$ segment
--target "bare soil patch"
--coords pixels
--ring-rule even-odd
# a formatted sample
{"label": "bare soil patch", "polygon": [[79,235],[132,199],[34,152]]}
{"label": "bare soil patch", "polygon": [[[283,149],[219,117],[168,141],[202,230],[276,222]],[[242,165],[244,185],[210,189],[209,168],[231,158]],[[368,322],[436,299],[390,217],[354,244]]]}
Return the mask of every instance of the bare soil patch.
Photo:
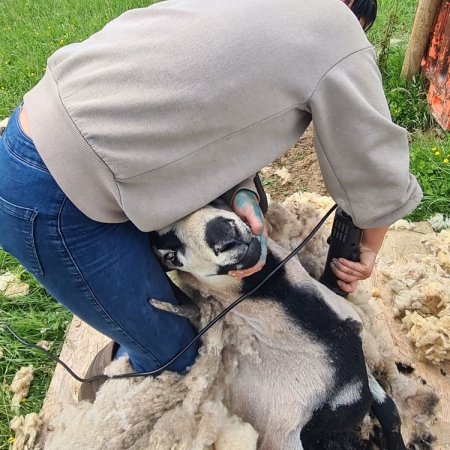
{"label": "bare soil patch", "polygon": [[326,195],[327,193],[323,180],[313,142],[313,128],[310,126],[296,144],[275,161],[261,170],[260,175],[266,192],[273,201],[282,202],[288,197],[294,193],[301,191],[313,192],[322,195]]}

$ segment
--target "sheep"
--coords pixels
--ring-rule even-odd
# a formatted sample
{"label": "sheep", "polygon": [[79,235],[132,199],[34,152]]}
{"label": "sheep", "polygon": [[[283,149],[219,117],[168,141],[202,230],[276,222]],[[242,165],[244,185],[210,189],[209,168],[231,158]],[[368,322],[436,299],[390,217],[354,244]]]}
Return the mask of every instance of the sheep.
{"label": "sheep", "polygon": [[[402,434],[410,449],[431,450],[430,442],[437,439],[430,434],[430,429],[435,427],[434,423],[441,420],[435,415],[439,399],[432,387],[421,378],[422,374],[410,367],[410,359],[394,345],[392,330],[383,318],[387,311],[380,308],[380,304],[389,299],[389,293],[373,288],[368,289],[370,282],[359,282],[355,293],[348,295],[348,300],[363,321],[362,340],[364,356],[371,373],[376,374],[376,379],[395,401],[403,423]],[[317,223],[321,217],[333,204],[333,199],[306,192],[293,194],[280,205],[272,202],[266,215],[270,237],[280,244],[288,251],[295,249]],[[327,258],[328,245],[326,241],[330,233],[332,215],[302,251],[298,253],[298,259],[312,277],[318,280],[322,272]],[[375,421],[366,419],[361,434],[366,438],[371,434],[376,434],[377,426]],[[431,253],[441,256],[445,239],[439,238],[438,242],[434,242],[428,234]],[[409,230],[417,228],[415,224],[400,219],[389,228],[392,230],[405,229]],[[390,267],[390,274],[403,281],[407,278],[402,271],[400,263]],[[382,261],[383,253],[378,258],[374,277],[380,277],[384,272]],[[441,266],[445,266],[446,258],[438,258]]]}
{"label": "sheep", "polygon": [[[53,421],[46,441],[43,433],[41,445],[47,450],[57,450],[64,448],[70,450],[99,450],[105,448],[115,450],[256,450],[258,435],[253,426],[253,417],[240,417],[230,400],[235,384],[248,387],[254,394],[274,402],[274,406],[256,413],[266,415],[285,407],[282,400],[291,395],[288,384],[284,384],[286,391],[281,397],[272,395],[272,386],[266,389],[252,385],[254,378],[244,379],[241,370],[243,361],[258,367],[261,363],[260,345],[270,344],[273,336],[254,329],[242,315],[242,308],[261,305],[267,307],[267,314],[280,313],[273,318],[285,317],[280,305],[268,300],[256,299],[257,292],[252,299],[245,300],[236,310],[227,315],[204,335],[196,362],[183,377],[166,371],[158,377],[109,380],[101,388],[94,403],[82,402],[77,405],[64,405],[62,411]],[[350,295],[351,306],[363,320],[362,341],[366,363],[384,388],[389,391],[401,409],[402,419],[410,423],[410,429],[417,430],[418,440],[427,441],[426,430],[435,405],[436,399],[420,381],[398,373],[393,355],[392,346],[387,330],[382,329],[367,301],[370,296],[360,284],[355,296]],[[283,206],[271,204],[266,216],[271,237],[285,247],[284,251],[272,244],[275,251],[285,254],[297,245],[317,222],[323,206],[297,195]],[[207,294],[214,293],[188,273],[178,271],[171,273],[196,302],[201,312],[195,323],[197,328],[202,328],[223,309],[223,302]],[[356,450],[379,448],[367,440],[372,426],[370,418],[366,415],[360,431],[317,436],[305,448],[309,450],[341,449]],[[321,229],[297,258],[310,270],[312,277],[318,278],[326,258],[328,229]],[[130,367],[125,357],[112,363],[106,372],[109,376],[131,372]],[[309,388],[315,389],[316,376],[311,376],[309,368],[300,366],[297,378],[304,382],[310,380]],[[272,316],[263,315],[263,325],[274,333]],[[184,237],[189,240],[198,239],[198,246],[203,244],[195,226],[191,234]],[[289,274],[297,276],[298,263],[289,262]],[[235,281],[230,277],[220,276],[224,288]],[[269,368],[275,375],[283,372],[283,367],[275,365]],[[407,448],[415,449],[432,447],[412,445],[414,435]],[[294,321],[287,331],[290,336],[298,325]],[[316,286],[301,270],[301,279]],[[202,288],[204,296],[195,291],[196,286]],[[346,304],[345,300],[333,296],[340,304]],[[281,336],[277,335],[273,345],[279,344]],[[201,230],[205,221],[198,220],[198,226]],[[356,327],[360,326],[358,318],[353,316]],[[261,448],[262,437],[259,436],[258,450]],[[283,380],[280,376],[276,381],[279,385]],[[273,448],[281,449],[277,441]],[[286,348],[279,354],[287,355]],[[168,260],[173,257],[166,252]],[[215,214],[226,212],[216,210]]]}
{"label": "sheep", "polygon": [[[231,312],[230,327],[236,327],[236,340],[223,349],[223,359],[237,365],[237,375],[230,385],[224,402],[230,411],[252,425],[259,433],[258,450],[299,450],[312,447],[318,438],[336,433],[354,430],[362,421],[371,408],[383,427],[388,449],[406,449],[400,431],[400,419],[395,405],[367,370],[362,349],[360,318],[348,302],[330,291],[311,277],[297,260],[292,259],[254,293]],[[250,229],[219,200],[164,229],[152,234],[152,246],[162,264],[169,270],[177,270],[180,281],[191,296],[199,295],[226,306],[261,282],[288,255],[284,249],[269,238],[267,262],[263,269],[250,277],[238,281],[226,274],[229,270],[250,267],[258,261],[260,250],[259,241],[251,235]],[[248,355],[240,355],[234,349],[242,344],[249,347]]]}
{"label": "sheep", "polygon": [[[98,392],[94,402],[82,401],[77,404],[64,404],[61,412],[51,421],[50,429],[42,431],[38,445],[34,450],[105,450],[256,450],[257,433],[252,426],[229,412],[222,401],[228,384],[233,382],[234,369],[227,371],[222,361],[222,350],[229,340],[222,321],[205,334],[196,361],[184,376],[167,371],[156,377],[144,377],[107,380]],[[123,356],[110,364],[105,371],[106,375],[111,376],[133,372],[127,358]],[[202,312],[198,326],[204,326],[220,312],[219,305],[204,302],[200,307]]]}
{"label": "sheep", "polygon": [[[383,318],[386,313],[379,306],[382,301],[378,296],[382,295],[386,301],[389,297],[388,291],[382,294],[372,287],[369,293],[368,282],[359,282],[355,293],[348,295],[348,300],[363,321],[362,340],[364,356],[371,373],[376,374],[376,379],[395,401],[403,423],[402,434],[410,449],[430,450],[430,442],[436,439],[430,433],[430,429],[437,420],[436,411],[439,399],[432,387],[421,378],[421,374],[410,367],[410,360],[394,346],[392,331]],[[306,192],[293,194],[284,201],[282,205],[271,202],[266,216],[270,237],[280,244],[289,252],[296,248],[317,223],[323,214],[333,206],[332,198]],[[322,273],[327,257],[328,245],[326,241],[330,233],[332,215],[302,251],[298,253],[298,259],[312,277],[318,280]],[[376,434],[377,426],[375,421],[367,419],[360,435],[366,437]],[[434,242],[428,234],[430,252],[440,256],[443,250],[442,244],[446,240],[439,237],[439,242]],[[392,266],[391,263],[389,274],[402,281],[408,278],[401,270],[401,264]],[[414,224],[400,219],[390,227],[391,230],[416,228]],[[381,254],[377,261],[376,276],[384,276],[384,271]],[[441,266],[445,266],[444,258],[439,258]]]}

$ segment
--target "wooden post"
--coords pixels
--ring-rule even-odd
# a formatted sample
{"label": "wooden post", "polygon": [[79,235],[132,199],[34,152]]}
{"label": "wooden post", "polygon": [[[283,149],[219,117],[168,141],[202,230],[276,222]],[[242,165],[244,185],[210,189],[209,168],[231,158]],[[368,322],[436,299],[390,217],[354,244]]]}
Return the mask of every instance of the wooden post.
{"label": "wooden post", "polygon": [[420,67],[420,64],[426,48],[431,27],[439,0],[418,0],[418,2],[413,25],[407,47],[405,57],[402,68],[401,76],[410,79],[416,74]]}

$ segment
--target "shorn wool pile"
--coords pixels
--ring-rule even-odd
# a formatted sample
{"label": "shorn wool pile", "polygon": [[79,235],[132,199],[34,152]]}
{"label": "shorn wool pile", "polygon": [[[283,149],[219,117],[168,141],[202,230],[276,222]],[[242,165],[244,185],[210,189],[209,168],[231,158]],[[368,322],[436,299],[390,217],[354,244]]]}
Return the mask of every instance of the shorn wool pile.
{"label": "shorn wool pile", "polygon": [[[257,434],[252,425],[231,414],[221,401],[226,397],[228,385],[234,382],[238,368],[232,360],[222,361],[222,351],[225,346],[236,343],[236,327],[232,330],[220,320],[204,337],[199,357],[189,372],[182,376],[167,372],[155,378],[108,380],[100,390],[94,403],[81,402],[77,405],[67,405],[53,422],[45,443],[45,450],[67,449],[72,450],[84,449],[137,450],[251,450],[257,448]],[[369,302],[371,296],[366,286],[361,282],[356,293],[349,296],[349,300],[364,324],[363,335],[363,347],[367,366],[397,405],[403,422],[403,434],[411,449],[429,449],[429,430],[437,400],[436,395],[416,377],[409,377],[399,372],[395,360],[392,340],[384,322],[376,319],[374,311]],[[396,312],[407,326],[412,317],[419,317],[432,323],[441,320],[448,312],[444,301],[438,300],[440,293],[437,281],[425,271],[432,268],[436,271],[435,277],[441,276],[448,281],[448,266],[443,262],[442,251],[448,255],[448,243],[441,243],[441,236],[429,236],[427,242],[432,250],[429,264],[419,261],[410,262],[424,265],[421,279],[424,283],[429,279],[437,284],[427,287],[436,300],[422,301],[425,289],[409,280],[403,271],[397,275],[391,269],[384,274],[392,292],[396,297]],[[267,216],[271,238],[287,250],[292,250],[302,241],[332,203],[330,199],[309,194],[295,194],[286,200],[283,205],[271,204]],[[307,245],[299,256],[300,261],[312,277],[317,279],[322,272],[328,250],[327,240],[331,218],[326,225]],[[218,305],[198,298],[201,316],[196,326],[201,328],[221,311]],[[258,358],[252,345],[253,336],[239,336],[237,350],[250,358]],[[422,357],[437,361],[444,357],[442,348],[429,344],[417,347],[423,350]],[[125,358],[112,363],[107,370],[108,375],[131,371]],[[377,426],[368,415],[360,432],[363,439],[377,434]],[[413,287],[419,292],[413,301],[405,301],[402,292]],[[419,334],[415,332],[416,321],[410,329],[411,338]],[[271,395],[269,391],[260,395]]]}
{"label": "shorn wool pile", "polygon": [[408,336],[415,344],[417,356],[421,360],[438,364],[446,360],[450,360],[450,230],[443,230],[439,234],[423,236],[422,242],[428,251],[426,255],[415,255],[413,260],[401,267],[382,268],[380,272],[394,300],[394,314],[401,320],[408,330]]}

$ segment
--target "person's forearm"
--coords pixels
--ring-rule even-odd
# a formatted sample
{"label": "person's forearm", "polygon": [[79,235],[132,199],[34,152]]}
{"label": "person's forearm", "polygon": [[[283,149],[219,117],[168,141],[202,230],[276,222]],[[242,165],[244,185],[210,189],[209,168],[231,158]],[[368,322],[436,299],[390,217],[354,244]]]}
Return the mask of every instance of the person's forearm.
{"label": "person's forearm", "polygon": [[360,246],[360,251],[373,251],[377,253],[380,249],[383,243],[385,235],[389,228],[389,226],[385,226],[381,227],[368,229],[363,230],[363,233]]}
{"label": "person's forearm", "polygon": [[352,261],[342,258],[335,258],[330,263],[333,273],[339,278],[337,282],[338,286],[345,292],[350,293],[355,291],[357,281],[369,278],[373,270],[377,255],[382,245],[385,235],[389,228],[387,225],[382,227],[367,229],[363,230],[363,235],[359,246],[360,254],[359,262]]}
{"label": "person's forearm", "polygon": [[221,197],[227,203],[230,208],[232,208],[233,201],[236,194],[242,189],[246,189],[254,193],[259,202],[259,196],[255,185],[253,180],[254,180],[255,175],[252,176],[238,184],[228,191],[224,193]]}

